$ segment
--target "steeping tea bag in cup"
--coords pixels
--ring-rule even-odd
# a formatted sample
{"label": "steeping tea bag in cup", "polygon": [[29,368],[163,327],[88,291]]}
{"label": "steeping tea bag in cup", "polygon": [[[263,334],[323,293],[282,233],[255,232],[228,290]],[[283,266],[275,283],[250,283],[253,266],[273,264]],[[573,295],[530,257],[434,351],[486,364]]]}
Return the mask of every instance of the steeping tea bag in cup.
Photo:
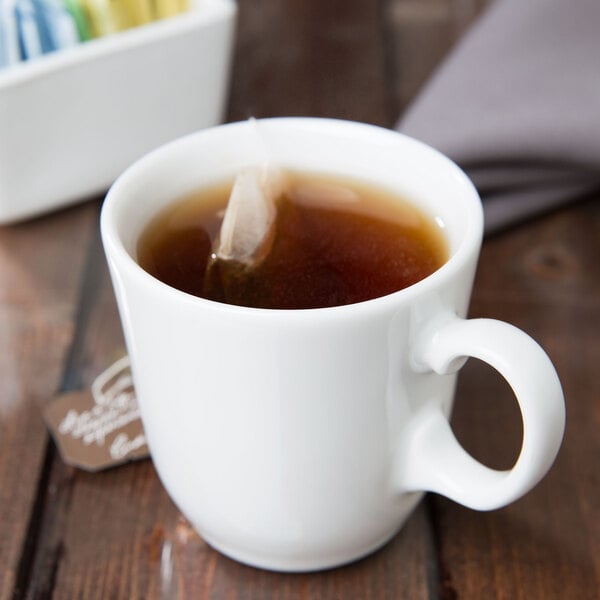
{"label": "steeping tea bag in cup", "polygon": [[[279,571],[322,570],[362,558],[380,548],[399,531],[427,489],[479,510],[497,509],[516,500],[539,482],[554,460],[563,436],[565,417],[563,394],[555,369],[539,345],[516,327],[491,319],[465,319],[483,232],[483,211],[475,188],[457,167],[437,151],[390,130],[341,120],[285,118],[258,123],[279,165],[286,169],[284,192],[277,199],[276,231],[268,256],[261,260],[259,272],[273,263],[302,292],[313,289],[315,278],[301,277],[307,271],[304,256],[299,269],[274,260],[286,235],[286,209],[297,209],[291,198],[298,173],[328,173],[342,180],[359,175],[402,197],[405,193],[443,232],[449,245],[444,264],[412,286],[363,301],[327,304],[321,309],[308,302],[290,310],[285,302],[266,310],[252,301],[245,310],[179,293],[137,264],[142,231],[193,183],[210,185],[231,176],[231,159],[239,165],[263,164],[255,146],[246,143],[253,129],[247,122],[204,130],[155,151],[126,172],[112,187],[102,209],[102,234],[127,341],[138,400],[152,458],[163,483],[190,522],[209,545],[246,564]],[[522,449],[512,468],[500,471],[482,465],[462,447],[449,424],[458,371],[469,356],[481,359],[504,376],[517,398],[523,422]],[[332,256],[326,225],[312,236],[313,256]],[[269,226],[243,247],[252,260],[262,255]],[[250,278],[273,298],[277,292],[270,269],[265,278]],[[356,234],[340,244],[344,254],[368,246]],[[376,275],[390,261],[386,258],[368,262],[364,273]],[[300,219],[297,246],[303,245],[311,225]]]}
{"label": "steeping tea bag in cup", "polygon": [[[352,297],[354,302],[369,296],[363,281],[370,271],[368,250],[362,252],[360,231],[370,230],[368,248],[384,248],[375,239],[372,226],[383,226],[381,210],[375,203],[363,201],[369,194],[347,182],[317,176],[307,177],[274,165],[260,129],[254,119],[250,123],[255,141],[257,165],[244,168],[236,175],[218,235],[213,244],[204,274],[202,296],[229,304],[269,308],[315,307],[347,303],[346,298]],[[423,218],[417,209],[406,204],[400,210],[386,211],[386,218],[415,231],[423,225]],[[408,266],[403,271],[406,281],[413,282],[409,271],[420,261],[396,241],[393,255],[381,254],[397,264],[400,256]],[[358,265],[356,273],[361,278],[358,284],[345,266],[349,262]],[[339,234],[334,237],[326,224],[357,235]],[[384,240],[386,234],[382,230],[377,240]],[[390,283],[386,293],[398,288]],[[342,257],[353,256],[352,261]],[[303,290],[299,294],[298,283]]]}
{"label": "steeping tea bag in cup", "polygon": [[284,192],[284,176],[281,170],[267,162],[259,167],[249,167],[239,172],[236,176],[227,206],[220,231],[207,265],[204,283],[205,293],[211,297],[235,303],[234,287],[243,286],[244,281],[269,253],[274,237],[277,212],[277,198]]}

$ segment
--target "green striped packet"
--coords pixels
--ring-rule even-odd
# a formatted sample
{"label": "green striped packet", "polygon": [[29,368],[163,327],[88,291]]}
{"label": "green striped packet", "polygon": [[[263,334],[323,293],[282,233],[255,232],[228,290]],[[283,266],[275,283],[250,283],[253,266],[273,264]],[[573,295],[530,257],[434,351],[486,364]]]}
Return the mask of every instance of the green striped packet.
{"label": "green striped packet", "polygon": [[70,13],[75,23],[79,37],[81,41],[86,41],[92,38],[88,17],[84,9],[79,2],[79,0],[63,0],[65,9]]}

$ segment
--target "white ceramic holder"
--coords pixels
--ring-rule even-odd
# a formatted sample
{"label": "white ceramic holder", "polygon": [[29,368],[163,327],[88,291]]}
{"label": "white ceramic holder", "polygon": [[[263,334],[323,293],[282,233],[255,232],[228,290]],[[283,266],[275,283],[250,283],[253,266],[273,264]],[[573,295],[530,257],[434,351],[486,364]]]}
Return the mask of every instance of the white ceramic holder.
{"label": "white ceramic holder", "polygon": [[225,108],[233,43],[236,3],[232,0],[196,0],[189,12],[65,49],[0,71],[0,224],[18,221],[104,192],[125,167],[156,146],[180,136],[221,122]]}

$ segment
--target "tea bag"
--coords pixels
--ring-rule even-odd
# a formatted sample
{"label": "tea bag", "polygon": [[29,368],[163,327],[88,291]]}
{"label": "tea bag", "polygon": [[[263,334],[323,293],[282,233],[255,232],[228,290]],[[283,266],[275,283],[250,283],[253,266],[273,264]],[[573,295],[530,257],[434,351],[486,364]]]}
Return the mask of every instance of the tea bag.
{"label": "tea bag", "polygon": [[277,213],[276,199],[283,193],[285,184],[283,172],[268,161],[261,166],[246,168],[239,172],[235,179],[223,220],[220,232],[208,262],[205,274],[204,287],[205,294],[209,297],[227,302],[235,303],[234,289],[244,285],[244,280],[251,276],[252,272],[267,256],[273,243]]}
{"label": "tea bag", "polygon": [[283,177],[280,170],[267,164],[261,167],[253,167],[242,170],[235,179],[222,224],[215,254],[217,259],[240,262],[249,265],[258,261],[267,253],[272,240],[276,212],[276,199],[283,191]]}

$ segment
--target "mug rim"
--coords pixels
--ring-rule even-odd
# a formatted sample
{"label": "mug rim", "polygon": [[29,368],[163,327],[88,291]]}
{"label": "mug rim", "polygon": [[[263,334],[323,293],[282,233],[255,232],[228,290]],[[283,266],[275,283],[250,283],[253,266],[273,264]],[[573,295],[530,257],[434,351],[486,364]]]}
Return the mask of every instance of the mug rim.
{"label": "mug rim", "polygon": [[209,135],[216,130],[244,126],[248,120],[227,123],[194,132],[161,145],[132,163],[113,183],[107,193],[101,209],[100,222],[101,236],[108,262],[119,260],[122,267],[141,283],[154,287],[159,291],[179,302],[195,304],[209,310],[242,314],[283,316],[287,318],[291,315],[342,314],[364,310],[373,310],[406,301],[432,290],[453,276],[479,249],[483,235],[483,209],[479,195],[473,183],[462,169],[444,154],[425,143],[395,130],[371,124],[348,120],[317,117],[270,117],[256,120],[277,125],[278,123],[312,127],[326,127],[360,131],[369,130],[379,136],[388,136],[392,138],[402,138],[404,142],[420,148],[440,162],[463,189],[462,194],[470,197],[468,219],[464,234],[457,247],[442,266],[426,277],[407,287],[385,295],[355,303],[327,307],[296,309],[259,308],[228,304],[193,295],[173,287],[161,281],[143,269],[127,250],[118,232],[116,208],[127,196],[130,187],[154,164],[159,162],[181,146],[194,143],[196,139]]}

